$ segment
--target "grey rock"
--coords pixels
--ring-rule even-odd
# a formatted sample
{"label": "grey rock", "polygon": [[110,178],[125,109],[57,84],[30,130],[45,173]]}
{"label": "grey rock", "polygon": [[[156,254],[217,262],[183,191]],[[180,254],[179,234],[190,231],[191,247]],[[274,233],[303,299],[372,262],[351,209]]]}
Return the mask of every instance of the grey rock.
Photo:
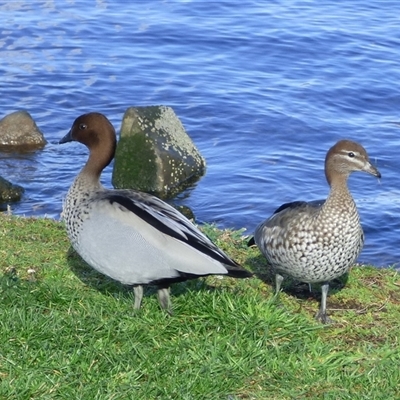
{"label": "grey rock", "polygon": [[0,178],[0,203],[6,203],[15,202],[20,200],[24,191],[24,190],[21,186],[12,184],[12,183],[1,177]]}
{"label": "grey rock", "polygon": [[205,173],[205,161],[188,135],[172,108],[164,106],[149,106],[147,107],[131,107],[126,110],[123,118],[119,140],[116,152],[112,178],[112,182],[115,188],[131,188],[154,194],[163,198],[174,196],[198,180]]}
{"label": "grey rock", "polygon": [[27,111],[16,111],[6,116],[0,120],[0,147],[11,147],[19,149],[17,150],[32,149],[43,148],[47,142],[31,116]]}

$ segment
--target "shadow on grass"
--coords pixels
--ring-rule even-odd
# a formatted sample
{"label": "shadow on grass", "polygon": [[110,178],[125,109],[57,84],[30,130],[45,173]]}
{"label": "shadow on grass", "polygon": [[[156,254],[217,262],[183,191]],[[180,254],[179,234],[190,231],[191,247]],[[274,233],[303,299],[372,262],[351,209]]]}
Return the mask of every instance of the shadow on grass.
{"label": "shadow on grass", "polygon": [[[310,288],[308,283],[300,282],[286,276],[282,283],[281,289],[282,291],[302,300],[315,300],[320,302],[321,298],[321,284],[312,284],[312,290],[310,293]],[[265,283],[271,286],[271,295],[275,294],[275,275],[272,269],[268,264],[264,256],[260,254],[248,257],[246,262],[250,267],[255,276]],[[329,283],[329,295],[335,294],[344,288],[348,280],[348,272],[339,278],[335,279]]]}

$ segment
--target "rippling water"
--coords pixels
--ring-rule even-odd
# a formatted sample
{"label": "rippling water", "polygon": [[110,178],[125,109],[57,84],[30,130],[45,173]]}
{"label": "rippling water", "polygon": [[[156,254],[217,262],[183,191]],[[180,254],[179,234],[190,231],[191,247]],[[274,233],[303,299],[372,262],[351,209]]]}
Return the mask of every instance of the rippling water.
{"label": "rippling water", "polygon": [[[257,1],[163,1],[129,2],[105,0],[89,1],[5,1],[0,4],[0,92],[1,116],[20,109],[29,111],[49,142],[44,150],[29,154],[0,153],[0,175],[27,188],[23,200],[13,206],[14,213],[59,218],[63,196],[87,157],[86,149],[79,144],[57,145],[58,141],[68,130],[76,116],[89,111],[100,111],[107,115],[118,130],[124,111],[130,106],[162,104],[172,106],[208,163],[207,174],[195,188],[181,196],[179,202],[191,207],[199,221],[215,222],[221,227],[247,228],[249,233],[284,201],[322,199],[328,191],[323,172],[323,162],[327,149],[340,138],[355,139],[364,145],[383,176],[381,182],[366,174],[354,174],[350,179],[350,187],[358,205],[366,235],[366,245],[359,260],[380,266],[400,262],[398,235],[400,226],[399,149],[400,71],[399,67],[400,33],[397,1],[368,2],[351,0],[345,2],[276,0],[271,2]],[[111,167],[103,175],[104,184],[110,187]]]}

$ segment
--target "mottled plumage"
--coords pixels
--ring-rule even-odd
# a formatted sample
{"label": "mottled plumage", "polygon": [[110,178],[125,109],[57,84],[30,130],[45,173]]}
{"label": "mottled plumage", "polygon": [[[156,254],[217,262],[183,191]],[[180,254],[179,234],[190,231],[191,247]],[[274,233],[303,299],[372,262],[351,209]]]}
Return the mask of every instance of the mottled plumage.
{"label": "mottled plumage", "polygon": [[158,284],[158,295],[161,306],[169,311],[169,285],[172,283],[214,274],[243,278],[251,276],[251,273],[242,268],[214,244],[186,218],[174,208],[156,197],[136,190],[110,190],[103,187],[99,181],[101,172],[111,161],[114,156],[116,144],[115,129],[104,115],[97,113],[90,113],[81,116],[76,119],[70,131],[60,142],[77,141],[87,146],[90,152],[88,161],[69,189],[63,208],[63,218],[65,222],[68,236],[73,247],[88,264],[98,271],[124,284],[134,285],[135,297],[135,308],[140,308],[143,292],[142,284]]}
{"label": "mottled plumage", "polygon": [[363,246],[364,238],[359,216],[355,203],[347,186],[347,180],[351,172],[363,171],[371,174],[379,178],[381,176],[378,170],[370,163],[365,149],[359,144],[349,140],[340,140],[328,151],[325,162],[325,174],[330,187],[330,192],[327,199],[313,202],[303,202],[299,201],[285,204],[278,208],[272,216],[257,227],[254,236],[254,241],[264,255],[276,274],[276,291],[279,292],[281,283],[285,275],[303,282],[314,283],[322,283],[322,294],[321,307],[316,317],[323,322],[329,321],[326,314],[326,299],[329,287],[329,282],[347,272],[358,256]]}

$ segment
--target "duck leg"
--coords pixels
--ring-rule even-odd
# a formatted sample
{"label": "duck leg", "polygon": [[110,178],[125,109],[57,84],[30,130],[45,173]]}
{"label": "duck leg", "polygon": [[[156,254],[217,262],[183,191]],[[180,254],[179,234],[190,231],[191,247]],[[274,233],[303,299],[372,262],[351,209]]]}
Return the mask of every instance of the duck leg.
{"label": "duck leg", "polygon": [[162,309],[166,310],[168,314],[172,315],[171,305],[170,300],[169,292],[169,288],[168,286],[164,287],[159,286],[158,289],[158,294],[157,292],[159,302]]}
{"label": "duck leg", "polygon": [[325,324],[329,324],[333,321],[327,316],[326,309],[326,305],[327,297],[329,289],[329,284],[328,282],[324,282],[321,287],[321,294],[322,292],[321,303],[320,308],[315,318]]}
{"label": "duck leg", "polygon": [[279,294],[282,282],[284,278],[283,276],[277,273],[275,275],[275,296],[277,296]]}
{"label": "duck leg", "polygon": [[143,286],[139,285],[135,286],[134,287],[134,294],[135,298],[134,305],[134,309],[140,309],[143,296]]}

